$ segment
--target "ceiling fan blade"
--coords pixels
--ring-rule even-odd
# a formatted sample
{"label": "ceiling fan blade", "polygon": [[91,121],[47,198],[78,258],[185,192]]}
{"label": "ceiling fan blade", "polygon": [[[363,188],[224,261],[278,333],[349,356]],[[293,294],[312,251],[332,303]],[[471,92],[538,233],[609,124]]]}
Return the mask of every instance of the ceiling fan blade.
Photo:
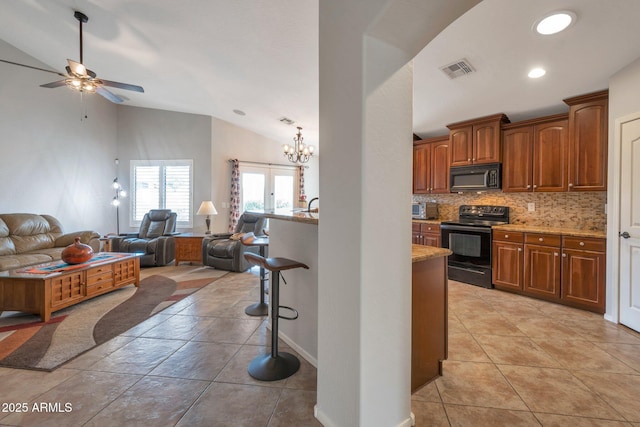
{"label": "ceiling fan blade", "polygon": [[49,88],[54,88],[67,85],[65,80],[60,80],[62,81],[57,81],[45,84],[40,85],[40,87]]}
{"label": "ceiling fan blade", "polygon": [[46,72],[53,73],[66,78],[67,76],[63,74],[56,71],[46,69],[19,63],[14,62],[6,60],[0,59],[0,62],[2,62],[14,65],[28,68]]}
{"label": "ceiling fan blade", "polygon": [[140,86],[129,84],[111,81],[100,79],[100,80],[103,84],[103,85],[122,89],[134,91],[144,93],[144,89]]}
{"label": "ceiling fan blade", "polygon": [[86,67],[82,64],[69,59],[67,59],[69,66],[68,64],[67,70],[72,74],[85,77],[88,76]]}
{"label": "ceiling fan blade", "polygon": [[122,103],[124,100],[115,94],[106,89],[102,87],[98,86],[97,88],[96,86],[96,92],[108,100],[115,103]]}

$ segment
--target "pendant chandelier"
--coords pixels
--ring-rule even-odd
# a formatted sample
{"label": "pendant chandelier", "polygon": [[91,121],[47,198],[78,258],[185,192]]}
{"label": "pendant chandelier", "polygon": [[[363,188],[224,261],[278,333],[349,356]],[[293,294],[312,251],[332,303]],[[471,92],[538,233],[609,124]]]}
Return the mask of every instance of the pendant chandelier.
{"label": "pendant chandelier", "polygon": [[288,159],[290,161],[294,163],[305,163],[309,161],[313,154],[315,147],[311,145],[304,144],[303,139],[301,132],[302,128],[297,126],[298,131],[297,135],[293,139],[294,145],[287,144],[283,145],[284,154]]}

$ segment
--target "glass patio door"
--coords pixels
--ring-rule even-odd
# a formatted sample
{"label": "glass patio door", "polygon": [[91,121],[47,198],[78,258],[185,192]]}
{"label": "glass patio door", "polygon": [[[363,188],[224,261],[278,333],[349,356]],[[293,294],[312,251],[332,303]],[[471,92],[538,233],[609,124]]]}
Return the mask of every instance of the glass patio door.
{"label": "glass patio door", "polygon": [[298,190],[297,188],[296,171],[295,167],[260,166],[254,165],[240,165],[240,200],[241,212],[252,210],[293,209]]}

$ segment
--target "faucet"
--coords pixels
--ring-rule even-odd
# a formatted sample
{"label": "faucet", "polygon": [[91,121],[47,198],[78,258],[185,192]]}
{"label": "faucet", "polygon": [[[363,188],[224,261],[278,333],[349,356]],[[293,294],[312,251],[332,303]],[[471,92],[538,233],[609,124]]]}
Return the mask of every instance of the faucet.
{"label": "faucet", "polygon": [[319,199],[318,197],[311,199],[308,204],[308,210],[307,210],[309,214],[311,211],[311,206],[313,202]]}

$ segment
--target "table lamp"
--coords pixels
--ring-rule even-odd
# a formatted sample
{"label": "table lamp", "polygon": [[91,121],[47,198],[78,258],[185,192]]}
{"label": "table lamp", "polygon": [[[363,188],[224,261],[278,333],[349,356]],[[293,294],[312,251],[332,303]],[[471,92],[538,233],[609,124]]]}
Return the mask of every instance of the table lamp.
{"label": "table lamp", "polygon": [[216,215],[217,213],[212,201],[203,201],[200,206],[196,214],[197,215],[206,215],[206,219],[205,219],[207,230],[205,234],[211,234],[210,227],[210,215]]}

